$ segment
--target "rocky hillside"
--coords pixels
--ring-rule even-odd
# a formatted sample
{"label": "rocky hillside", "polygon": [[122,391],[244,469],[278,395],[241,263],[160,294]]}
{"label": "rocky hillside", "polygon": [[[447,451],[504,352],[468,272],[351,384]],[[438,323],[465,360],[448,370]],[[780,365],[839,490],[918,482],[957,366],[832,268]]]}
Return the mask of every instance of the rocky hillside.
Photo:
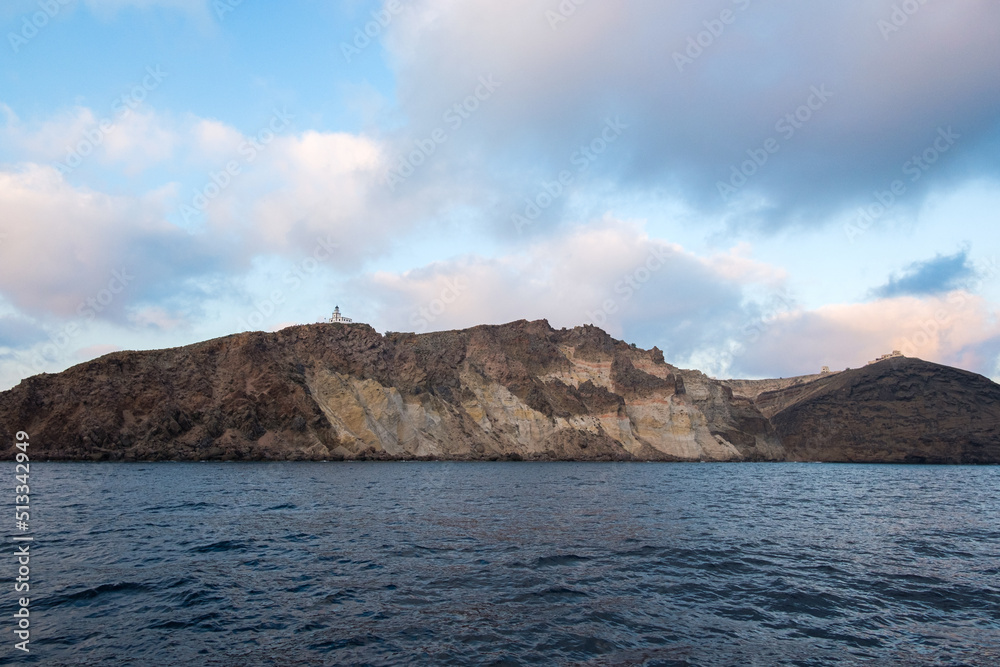
{"label": "rocky hillside", "polygon": [[814,381],[759,395],[755,403],[776,430],[789,460],[806,461],[948,463],[1000,463],[1000,386],[981,375],[912,358],[900,357],[885,360],[859,369],[823,376]]}
{"label": "rocky hillside", "polygon": [[71,460],[492,459],[561,460],[883,460],[1000,461],[1000,387],[980,376],[914,360],[886,367],[884,376],[866,368],[782,385],[778,391],[739,395],[727,384],[665,363],[661,351],[637,349],[591,326],[553,331],[545,321],[522,322],[427,334],[391,333],[383,336],[362,324],[320,324],[291,327],[275,333],[243,333],[175,349],[110,354],[60,373],[35,376],[0,394],[0,438],[11,444],[18,429],[30,433],[33,457]]}

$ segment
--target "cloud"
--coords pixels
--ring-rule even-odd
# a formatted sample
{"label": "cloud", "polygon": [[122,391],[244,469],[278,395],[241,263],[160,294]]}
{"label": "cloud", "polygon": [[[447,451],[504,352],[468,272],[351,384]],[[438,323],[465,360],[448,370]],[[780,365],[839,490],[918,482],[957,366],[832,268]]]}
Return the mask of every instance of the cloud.
{"label": "cloud", "polygon": [[[815,223],[862,203],[900,178],[908,190],[898,206],[918,206],[927,192],[973,174],[999,175],[997,163],[986,158],[999,136],[1000,87],[987,85],[1000,67],[1000,5],[981,1],[956,6],[927,3],[886,39],[878,23],[893,16],[894,0],[855,0],[824,4],[735,2],[683,3],[566,3],[513,0],[503,3],[418,1],[389,26],[386,45],[398,77],[398,96],[409,123],[398,142],[404,145],[441,124],[444,113],[473,92],[479,76],[491,74],[503,85],[444,146],[454,174],[480,171],[482,181],[502,182],[518,193],[559,172],[572,153],[591,140],[607,117],[619,116],[629,127],[618,144],[590,166],[588,180],[612,179],[619,187],[681,198],[709,212],[727,214],[733,224]],[[949,127],[959,139],[920,164],[915,163]],[[733,179],[742,170],[727,203],[717,185]],[[692,61],[681,67],[677,53]]]}
{"label": "cloud", "polygon": [[894,349],[901,350],[904,354],[989,375],[994,372],[1000,336],[1000,313],[995,306],[981,297],[961,289],[945,293],[921,296],[898,296],[861,304],[835,304],[809,311],[791,310],[775,315],[741,341],[741,352],[733,362],[734,371],[744,375],[762,377],[792,376],[818,372],[822,364],[837,369],[862,366],[866,362]]}
{"label": "cloud", "polygon": [[762,262],[755,260],[751,257],[752,247],[749,243],[743,242],[738,244],[725,253],[717,254],[705,260],[710,267],[721,276],[735,282],[756,283],[777,289],[786,282],[788,276],[785,271]]}
{"label": "cloud", "polygon": [[522,252],[493,258],[470,255],[399,273],[380,272],[357,279],[354,292],[381,306],[377,322],[388,329],[425,331],[457,328],[522,319],[547,319],[556,327],[594,323],[615,335],[650,346],[658,343],[674,362],[684,360],[703,345],[730,337],[748,316],[743,306],[745,286],[757,283],[772,284],[778,272],[765,270],[748,258],[749,248],[738,249],[742,269],[731,261],[733,254],[706,258],[699,257],[677,245],[649,237],[640,226],[608,217],[555,238],[540,238]]}
{"label": "cloud", "polygon": [[[396,236],[419,220],[421,205],[409,207],[384,196],[381,145],[370,138],[348,133],[310,131],[282,134],[262,143],[251,135],[232,147],[227,156],[219,156],[203,182],[185,190],[210,195],[202,201],[189,195],[177,203],[184,216],[204,214],[207,231],[220,238],[230,239],[244,257],[275,255],[298,258],[315,254],[319,247],[327,259],[332,255],[330,266],[343,270],[358,268],[365,258],[384,251]],[[217,189],[210,174],[222,175],[227,184]],[[222,174],[227,164],[234,165],[238,172],[228,176]]]}
{"label": "cloud", "polygon": [[954,290],[962,286],[964,282],[975,276],[975,270],[969,260],[967,252],[964,250],[953,255],[945,256],[940,254],[929,260],[915,262],[909,265],[903,275],[891,277],[886,284],[875,289],[874,294],[879,297],[888,298],[906,295],[924,295],[937,294]]}
{"label": "cloud", "polygon": [[142,197],[114,196],[68,184],[55,168],[27,163],[14,170],[0,170],[0,219],[17,222],[4,230],[6,235],[0,249],[0,291],[12,305],[25,314],[46,317],[102,319],[124,321],[126,307],[140,301],[184,294],[186,281],[224,267],[219,251],[164,221],[164,192],[154,192]]}
{"label": "cloud", "polygon": [[[339,246],[334,263],[341,268],[357,268],[365,258],[382,253],[403,232],[438,213],[460,197],[444,186],[418,189],[405,196],[395,196],[385,185],[386,157],[383,143],[372,137],[344,132],[294,131],[294,114],[278,110],[257,129],[246,134],[223,122],[188,114],[177,116],[142,107],[104,116],[87,107],[77,107],[40,120],[22,121],[9,106],[0,106],[4,121],[0,133],[19,167],[8,167],[8,187],[21,190],[28,181],[40,185],[49,163],[59,171],[44,187],[87,192],[84,207],[64,203],[83,227],[93,224],[90,236],[97,243],[105,232],[113,235],[107,245],[124,248],[123,234],[109,231],[114,223],[81,215],[94,206],[110,205],[142,209],[146,224],[179,233],[167,220],[182,222],[185,229],[198,230],[203,236],[186,240],[202,248],[203,254],[227,256],[246,264],[256,255],[302,256],[312,254],[318,244]],[[113,197],[75,184],[104,183],[123,172],[132,176],[155,165],[182,179],[143,197]],[[9,201],[6,211],[16,219],[28,200],[22,197]],[[56,201],[45,204],[52,219],[58,218]]]}
{"label": "cloud", "polygon": [[196,119],[190,131],[192,141],[199,153],[205,157],[216,161],[228,159],[246,138],[234,128],[220,121],[213,119]]}
{"label": "cloud", "polygon": [[110,102],[107,109],[98,111],[85,107],[76,107],[58,113],[47,119],[25,123],[7,106],[0,105],[6,121],[0,129],[0,134],[8,145],[16,149],[19,161],[46,162],[66,173],[71,173],[79,168],[108,167],[123,169],[126,174],[136,174],[152,166],[170,161],[182,139],[193,134],[187,128],[169,117],[144,108],[130,98],[131,108],[118,98]]}

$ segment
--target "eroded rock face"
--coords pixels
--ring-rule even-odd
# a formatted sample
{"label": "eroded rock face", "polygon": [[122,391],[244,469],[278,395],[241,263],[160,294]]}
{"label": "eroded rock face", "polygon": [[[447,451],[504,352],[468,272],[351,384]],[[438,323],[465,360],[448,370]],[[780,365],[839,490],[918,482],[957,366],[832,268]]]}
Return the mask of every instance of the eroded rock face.
{"label": "eroded rock face", "polygon": [[[34,376],[0,395],[0,438],[11,444],[18,429],[30,433],[33,458],[81,460],[347,459],[704,460],[898,460],[997,461],[998,386],[979,376],[948,368],[924,377],[925,363],[883,377],[852,371],[782,384],[781,392],[734,392],[732,385],[666,364],[660,351],[634,348],[591,326],[555,331],[545,321],[522,322],[427,334],[379,333],[361,324],[320,324],[291,327],[275,333],[244,333],[176,349],[113,353],[55,375]],[[895,403],[919,402],[919,419],[907,427],[910,412]]]}
{"label": "eroded rock face", "polygon": [[545,321],[523,322],[428,334],[379,334],[366,325],[321,324],[292,327],[276,333],[244,333],[177,349],[114,353],[54,375],[33,376],[0,396],[0,436],[10,443],[16,430],[29,431],[35,456],[56,459],[411,459],[735,460],[780,458],[782,451],[769,424],[751,405],[735,403],[721,384],[664,363],[661,352],[636,349],[591,326],[555,332]]}

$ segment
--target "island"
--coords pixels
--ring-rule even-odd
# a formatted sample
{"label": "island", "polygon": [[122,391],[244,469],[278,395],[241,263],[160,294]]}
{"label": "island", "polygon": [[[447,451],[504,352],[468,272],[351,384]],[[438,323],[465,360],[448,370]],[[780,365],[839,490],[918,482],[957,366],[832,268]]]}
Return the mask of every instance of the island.
{"label": "island", "polygon": [[289,327],[276,332],[246,332],[172,349],[115,352],[57,373],[32,376],[0,395],[0,434],[12,459],[15,432],[28,432],[36,459],[89,461],[224,460],[413,460],[778,461],[1000,464],[1000,386],[981,375],[892,353],[858,369],[771,380],[719,380],[666,363],[661,350],[637,348],[591,325],[555,330],[543,319],[422,334],[376,332],[371,326],[338,317],[329,322]]}

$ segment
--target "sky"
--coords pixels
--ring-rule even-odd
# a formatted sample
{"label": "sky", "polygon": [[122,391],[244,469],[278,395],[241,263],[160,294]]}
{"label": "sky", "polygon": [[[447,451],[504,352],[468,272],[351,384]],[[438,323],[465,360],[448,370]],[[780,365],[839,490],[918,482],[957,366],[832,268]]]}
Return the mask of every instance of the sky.
{"label": "sky", "polygon": [[1000,378],[1000,3],[990,0],[663,1],[557,0],[288,0],[6,0],[0,11],[0,390],[40,372],[55,372],[113,351],[172,347],[248,330],[270,331],[329,318],[334,307],[377,330],[426,332],[544,317],[555,328],[592,324],[641,347],[659,346],[668,362],[719,377],[783,377],[855,367],[891,350]]}

